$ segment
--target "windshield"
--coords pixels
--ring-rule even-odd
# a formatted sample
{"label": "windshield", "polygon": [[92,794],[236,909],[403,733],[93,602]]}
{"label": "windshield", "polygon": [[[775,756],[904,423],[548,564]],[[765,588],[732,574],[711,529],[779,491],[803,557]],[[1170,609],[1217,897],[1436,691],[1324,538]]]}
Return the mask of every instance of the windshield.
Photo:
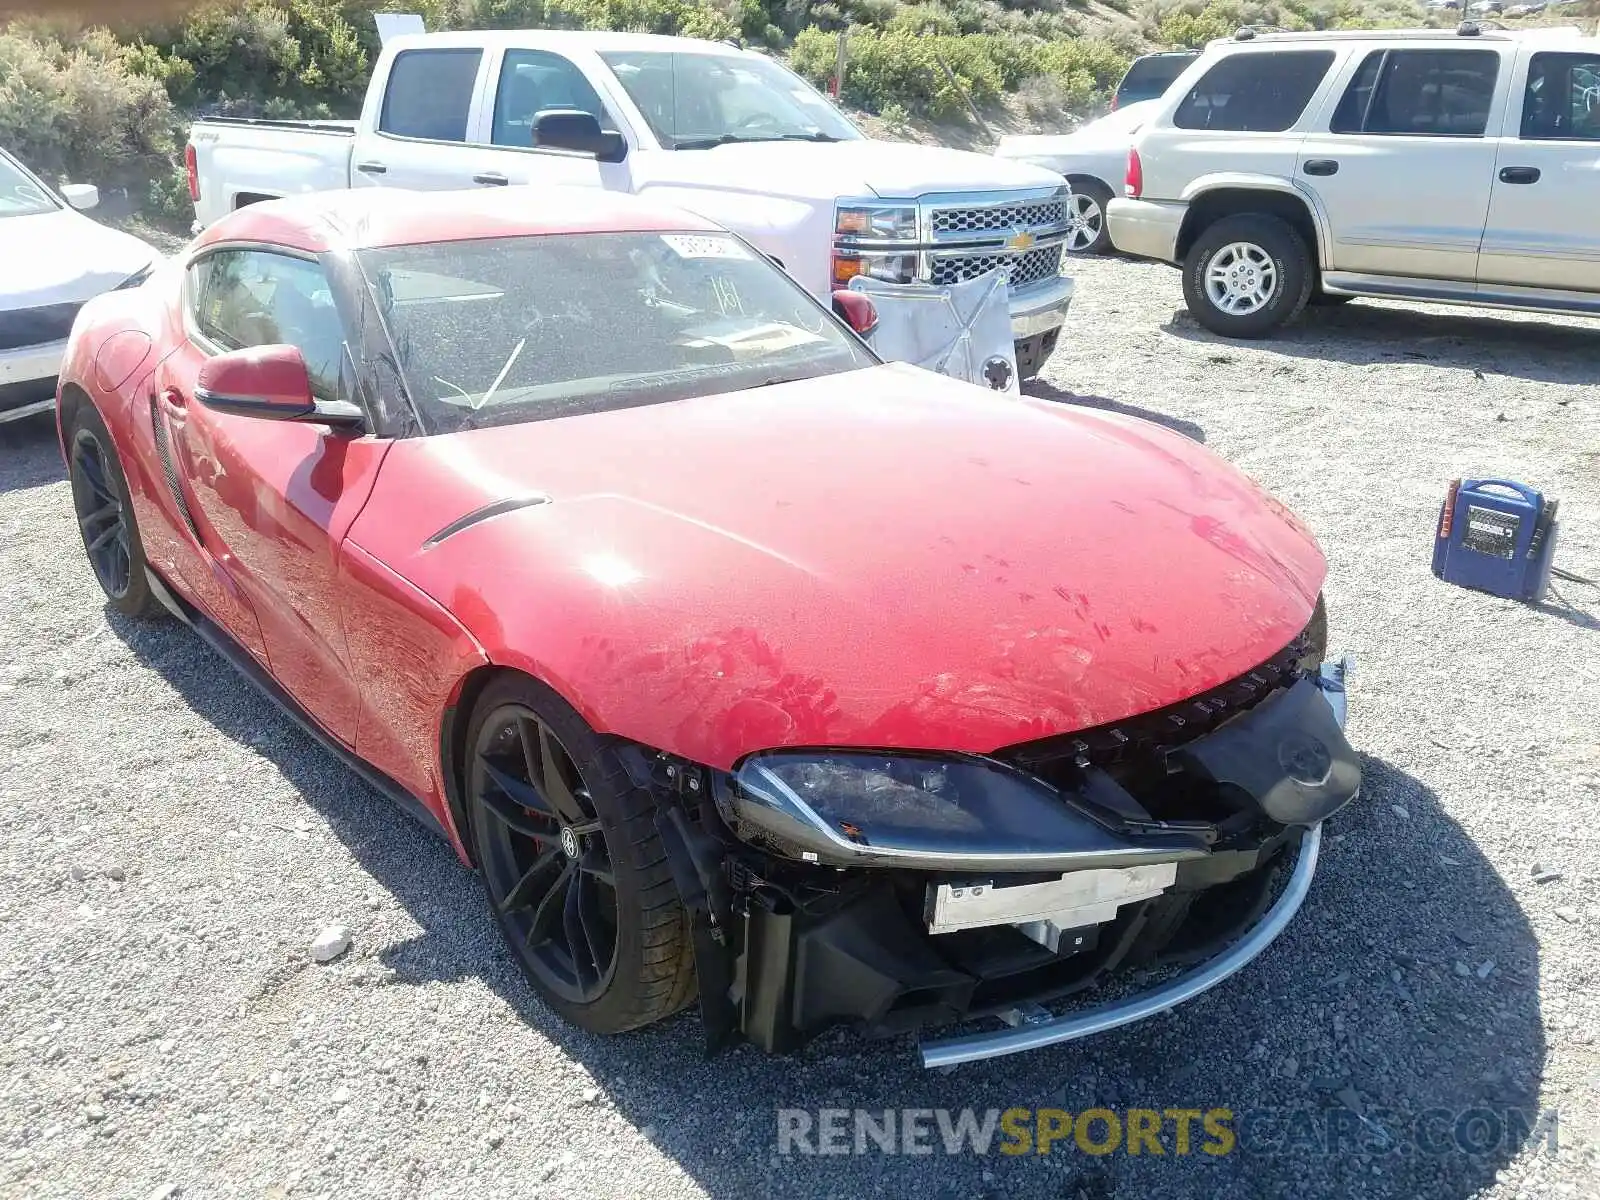
{"label": "windshield", "polygon": [[48,193],[5,154],[0,152],[0,218],[15,216],[32,215],[55,211],[57,206]]}
{"label": "windshield", "polygon": [[859,139],[862,135],[821,95],[786,68],[762,57],[661,52],[616,52],[601,55],[664,147],[677,150],[702,149],[732,142],[782,140],[838,141]]}
{"label": "windshield", "polygon": [[786,274],[730,234],[637,232],[502,238],[366,250],[357,255],[391,331],[405,380],[428,428],[436,432],[537,420],[728,392],[871,366],[875,359]]}

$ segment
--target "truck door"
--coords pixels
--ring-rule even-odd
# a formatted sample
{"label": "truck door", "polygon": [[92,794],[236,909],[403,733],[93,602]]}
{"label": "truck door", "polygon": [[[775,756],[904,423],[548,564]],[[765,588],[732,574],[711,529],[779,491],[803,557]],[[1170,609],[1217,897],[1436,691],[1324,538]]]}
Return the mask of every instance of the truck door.
{"label": "truck door", "polygon": [[1539,51],[1527,56],[1512,83],[1521,105],[1514,104],[1499,140],[1487,224],[1478,263],[1477,282],[1486,291],[1499,284],[1600,292],[1600,53]]}
{"label": "truck door", "polygon": [[487,92],[479,81],[486,68],[485,53],[480,47],[441,46],[400,51],[392,60],[386,79],[375,79],[359,126],[351,164],[351,185],[396,187],[423,190],[452,190],[473,187],[473,175],[485,172],[485,150],[471,143],[468,131],[475,126],[481,97]]}
{"label": "truck door", "polygon": [[1301,145],[1295,183],[1316,196],[1327,216],[1331,241],[1327,271],[1471,281],[1475,276],[1494,167],[1495,143],[1487,134],[1491,113],[1502,111],[1507,82],[1501,75],[1502,55],[1497,48],[1376,49],[1362,57],[1325,126],[1311,133]]}
{"label": "truck door", "polygon": [[605,133],[621,133],[621,126],[583,71],[566,56],[542,49],[507,48],[499,58],[492,97],[484,107],[478,139],[494,147],[485,173],[511,184],[552,184],[630,190],[628,164],[600,162],[588,154],[533,146],[534,124],[541,113],[552,110],[579,109],[596,117]]}

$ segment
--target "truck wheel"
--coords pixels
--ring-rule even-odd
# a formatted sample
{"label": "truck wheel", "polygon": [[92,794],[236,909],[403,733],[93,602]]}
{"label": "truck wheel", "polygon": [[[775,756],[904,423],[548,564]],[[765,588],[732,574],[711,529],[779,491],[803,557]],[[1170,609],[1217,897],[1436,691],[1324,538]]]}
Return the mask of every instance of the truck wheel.
{"label": "truck wheel", "polygon": [[634,784],[612,746],[595,734],[579,714],[546,687],[523,675],[504,675],[489,685],[475,706],[468,730],[467,797],[477,863],[497,919],[520,968],[541,997],[564,1018],[593,1033],[618,1033],[656,1022],[683,1007],[696,995],[688,923],[654,823],[655,805],[650,793]]}
{"label": "truck wheel", "polygon": [[1087,177],[1078,176],[1068,178],[1073,193],[1068,203],[1069,230],[1066,243],[1067,252],[1075,254],[1100,255],[1109,252],[1112,248],[1106,219],[1107,207],[1112,197],[1111,190],[1098,180]]}
{"label": "truck wheel", "polygon": [[1260,338],[1296,317],[1309,301],[1314,279],[1311,256],[1299,234],[1283,220],[1267,214],[1243,214],[1219,219],[1202,232],[1189,251],[1184,268],[1184,292],[1188,310],[1202,326],[1225,337]]}

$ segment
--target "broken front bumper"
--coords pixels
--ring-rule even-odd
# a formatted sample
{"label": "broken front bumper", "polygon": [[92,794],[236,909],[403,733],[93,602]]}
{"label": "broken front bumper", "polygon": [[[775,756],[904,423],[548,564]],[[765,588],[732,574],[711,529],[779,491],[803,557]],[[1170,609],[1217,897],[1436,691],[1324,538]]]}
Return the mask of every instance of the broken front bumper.
{"label": "broken front bumper", "polygon": [[[791,765],[743,769],[733,783],[736,805],[720,810],[740,842],[775,852],[765,879],[738,868],[729,906],[731,943],[706,930],[726,952],[727,988],[701,986],[709,1025],[778,1053],[796,1049],[830,1024],[848,1023],[881,1035],[995,1019],[1009,1027],[924,1044],[925,1064],[944,1065],[1027,1050],[1137,1021],[1197,995],[1242,968],[1281,932],[1303,900],[1314,868],[1322,818],[1353,798],[1359,786],[1359,763],[1344,738],[1343,661],[1310,676],[1295,668],[1304,647],[1297,642],[1253,673],[1172,710],[959,768],[993,774],[980,782],[947,774],[954,793],[902,823],[903,806],[858,791],[840,798],[839,775],[810,776]],[[1041,1006],[1155,965],[1189,970],[1160,987],[1056,1019]],[[1143,745],[1153,723],[1181,744],[1136,757],[1167,773],[1141,782],[1101,755],[1101,748]],[[1182,812],[1210,797],[1224,804],[1209,821],[1184,820],[1143,809],[1112,773],[1148,803],[1162,798]],[[1077,789],[1040,788],[1050,802],[1029,795],[1028,784],[1047,782],[1065,754]],[[873,808],[875,819],[860,829],[831,806]],[[890,800],[899,799],[895,782],[878,777]]]}
{"label": "broken front bumper", "polygon": [[[1075,1013],[1053,1017],[1037,1006],[1015,1009],[1001,1017],[1011,1028],[922,1042],[919,1047],[923,1067],[940,1068],[1037,1049],[1098,1034],[1163,1013],[1223,982],[1254,960],[1282,933],[1306,899],[1317,864],[1322,832],[1320,822],[1310,827],[1301,838],[1295,865],[1280,894],[1258,923],[1223,952],[1155,989]],[[1347,715],[1345,684],[1349,659],[1323,665],[1319,684],[1341,730]]]}

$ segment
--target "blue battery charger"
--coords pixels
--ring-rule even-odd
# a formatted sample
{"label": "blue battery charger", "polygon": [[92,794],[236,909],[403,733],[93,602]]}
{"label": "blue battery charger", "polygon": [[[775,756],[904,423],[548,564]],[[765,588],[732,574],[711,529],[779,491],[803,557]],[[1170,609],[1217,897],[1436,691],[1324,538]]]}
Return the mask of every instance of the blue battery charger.
{"label": "blue battery charger", "polygon": [[1550,580],[1558,525],[1556,519],[1559,502],[1524,484],[1504,479],[1462,479],[1452,482],[1440,513],[1432,562],[1432,573],[1449,583],[1533,603],[1543,602]]}

